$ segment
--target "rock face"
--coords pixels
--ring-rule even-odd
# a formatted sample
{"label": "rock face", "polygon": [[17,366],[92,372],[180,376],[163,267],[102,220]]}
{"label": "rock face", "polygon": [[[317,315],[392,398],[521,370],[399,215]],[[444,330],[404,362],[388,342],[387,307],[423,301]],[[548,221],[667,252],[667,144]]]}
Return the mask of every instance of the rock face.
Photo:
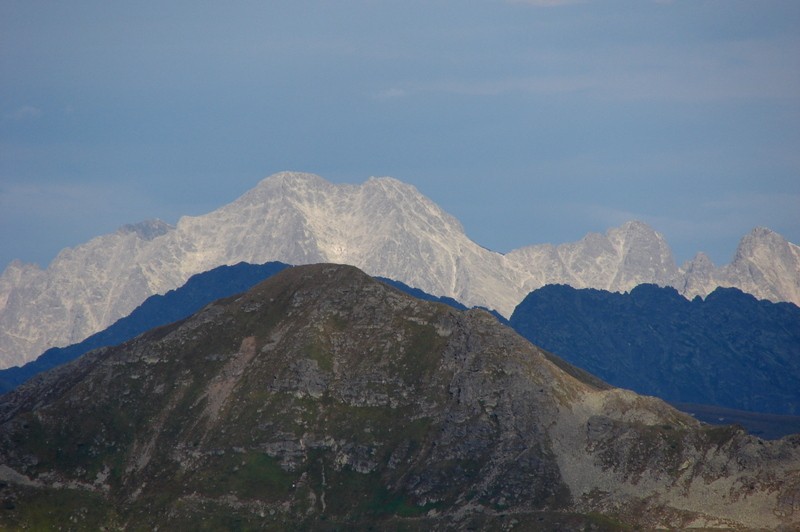
{"label": "rock face", "polygon": [[226,264],[278,261],[291,264],[330,262],[354,265],[373,275],[395,279],[434,295],[452,297],[468,306],[491,307],[507,317],[527,293],[544,285],[557,283],[619,291],[644,283],[669,284],[690,296],[707,294],[717,286],[736,286],[765,299],[800,302],[800,251],[776,234],[760,228],[744,239],[733,264],[720,269],[696,261],[678,270],[663,237],[641,222],[630,222],[603,235],[593,233],[573,244],[531,246],[503,255],[484,249],[466,237],[459,222],[407,184],[390,178],[373,178],[360,185],[335,185],[310,174],[282,173],[270,177],[232,203],[203,216],[182,218],[175,228],[161,222],[143,222],[94,239],[76,248],[63,250],[46,270],[14,262],[0,275],[0,369],[32,360],[48,348],[76,343],[125,316],[148,297],[179,287],[192,275]]}
{"label": "rock face", "polygon": [[12,264],[0,278],[0,368],[27,362],[49,347],[73,344],[129,313],[148,296],[181,286],[190,276],[224,264],[277,262],[304,264],[323,261],[356,264],[372,274],[392,278],[436,295],[450,295],[470,306],[479,305],[501,308],[509,314],[518,300],[515,289],[519,284],[502,255],[485,250],[464,236],[460,223],[411,187],[391,178],[371,179],[362,185],[334,185],[310,174],[282,173],[268,178],[234,202],[204,216],[182,218],[174,229],[158,224],[123,229],[61,252],[45,272],[32,265]]}
{"label": "rock face", "polygon": [[673,402],[706,404],[756,412],[800,415],[800,308],[792,304],[761,301],[734,288],[718,288],[704,299],[688,301],[673,288],[642,284],[625,294],[589,289],[577,289],[564,285],[548,285],[529,294],[515,310],[510,320],[511,326],[530,341],[613,384]]}
{"label": "rock face", "polygon": [[[734,261],[722,269],[722,276],[729,284],[761,298],[776,301],[788,301],[800,305],[800,284],[797,277],[800,272],[800,247],[788,242],[778,234],[760,226],[744,237],[737,249]],[[698,295],[704,295],[701,291]]]}
{"label": "rock face", "polygon": [[800,438],[764,442],[732,427],[708,427],[654,399],[611,387],[530,344],[482,310],[459,311],[447,306],[414,299],[348,266],[315,265],[286,269],[245,294],[217,302],[187,320],[152,331],[122,346],[94,351],[65,366],[44,374],[0,399],[0,528],[49,528],[66,522],[78,530],[106,527],[177,529],[395,528],[432,529],[476,527],[567,530],[666,527],[789,528],[800,526]]}
{"label": "rock face", "polygon": [[523,265],[536,277],[528,282],[534,289],[549,284],[566,284],[580,288],[589,287],[613,291],[626,291],[643,282],[666,284],[679,274],[670,250],[663,237],[645,224],[640,222],[629,222],[618,228],[609,230],[605,235],[591,233],[578,242],[553,246],[548,244],[532,246],[513,251],[507,255],[508,259]]}

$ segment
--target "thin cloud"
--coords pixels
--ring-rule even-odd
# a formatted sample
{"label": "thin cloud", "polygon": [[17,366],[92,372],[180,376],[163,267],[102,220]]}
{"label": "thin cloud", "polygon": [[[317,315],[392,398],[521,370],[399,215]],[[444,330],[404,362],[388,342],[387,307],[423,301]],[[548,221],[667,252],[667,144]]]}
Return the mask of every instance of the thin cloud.
{"label": "thin cloud", "polygon": [[396,87],[392,87],[381,91],[376,94],[375,98],[379,100],[387,100],[401,98],[408,95],[408,91]]}
{"label": "thin cloud", "polygon": [[31,120],[35,120],[39,118],[43,115],[43,111],[36,107],[27,105],[19,108],[10,115],[15,120],[20,121]]}
{"label": "thin cloud", "polygon": [[565,5],[581,3],[585,3],[589,0],[508,0],[509,3],[518,4],[523,4],[530,5],[536,7],[555,7]]}
{"label": "thin cloud", "polygon": [[566,76],[554,76],[550,77],[535,77],[511,78],[488,80],[445,80],[417,83],[409,83],[405,89],[393,88],[379,93],[378,98],[387,99],[422,93],[442,93],[472,96],[501,96],[516,93],[528,93],[545,95],[586,90],[592,87],[594,82],[590,79],[579,76],[572,77]]}
{"label": "thin cloud", "polygon": [[471,96],[500,96],[517,93],[544,95],[582,92],[586,96],[607,100],[668,101],[696,102],[765,99],[796,101],[800,98],[800,70],[793,68],[795,54],[800,50],[800,40],[792,37],[767,41],[737,41],[678,47],[644,45],[600,48],[596,50],[582,50],[537,55],[536,60],[541,70],[566,69],[567,73],[483,79],[444,79],[424,81],[409,81],[400,88],[396,86],[379,93],[378,99],[387,99],[419,93],[446,93]]}
{"label": "thin cloud", "polygon": [[[588,3],[592,0],[507,0],[508,3],[515,4],[524,4],[536,7],[556,7],[566,5]],[[660,4],[670,4],[674,3],[674,0],[651,0],[655,3]]]}
{"label": "thin cloud", "polygon": [[744,212],[757,213],[759,219],[764,220],[759,224],[774,228],[785,227],[796,227],[800,223],[794,213],[800,212],[800,193],[780,192],[782,193],[752,192],[730,192],[706,202],[702,205],[703,212],[722,213],[729,217],[727,221],[729,225],[741,224],[739,213]]}
{"label": "thin cloud", "polygon": [[800,71],[793,67],[795,54],[800,48],[800,41],[792,38],[766,42],[752,41],[715,43],[675,50],[656,47],[641,47],[637,49],[621,49],[616,53],[597,57],[595,63],[599,68],[595,73],[598,88],[610,96],[647,100],[714,101],[751,98],[772,98],[796,100],[800,92]]}
{"label": "thin cloud", "polygon": [[99,220],[118,225],[143,219],[143,212],[153,209],[154,199],[144,194],[134,186],[105,183],[58,183],[36,184],[11,183],[0,187],[0,223],[11,222],[19,217],[32,214],[40,221],[58,223],[62,220],[67,219],[74,223],[94,224]]}
{"label": "thin cloud", "polygon": [[[81,244],[99,235],[112,232],[123,225],[141,220],[163,216],[166,209],[161,206],[158,199],[147,195],[134,185],[107,183],[47,183],[37,184],[15,183],[6,175],[0,175],[0,242],[4,242],[0,262],[0,274],[11,260],[18,259],[25,263],[35,263],[45,267],[60,249]],[[20,224],[20,220],[27,220],[25,225]]]}

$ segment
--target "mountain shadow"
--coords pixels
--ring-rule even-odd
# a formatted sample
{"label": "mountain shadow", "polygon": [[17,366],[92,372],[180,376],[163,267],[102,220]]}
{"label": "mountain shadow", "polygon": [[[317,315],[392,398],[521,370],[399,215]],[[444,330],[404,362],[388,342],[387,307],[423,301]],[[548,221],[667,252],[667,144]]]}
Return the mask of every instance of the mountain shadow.
{"label": "mountain shadow", "polygon": [[642,284],[626,294],[590,289],[575,289],[565,285],[550,285],[530,293],[518,306],[510,320],[514,329],[534,343],[614,385],[679,403],[698,403],[754,412],[800,415],[800,309],[793,304],[761,301],[734,288],[718,288],[704,299],[687,300],[671,288]]}

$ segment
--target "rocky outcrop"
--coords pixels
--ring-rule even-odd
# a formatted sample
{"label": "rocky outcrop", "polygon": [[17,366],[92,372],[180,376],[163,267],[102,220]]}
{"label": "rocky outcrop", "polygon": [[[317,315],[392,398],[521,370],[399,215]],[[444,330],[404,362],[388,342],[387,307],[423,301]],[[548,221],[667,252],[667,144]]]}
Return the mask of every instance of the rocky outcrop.
{"label": "rocky outcrop", "polygon": [[664,285],[677,276],[678,272],[670,249],[663,237],[644,223],[633,221],[609,230],[606,234],[590,233],[579,241],[555,246],[548,244],[531,246],[512,251],[506,255],[509,261],[516,263],[532,277],[526,283],[532,290],[548,284],[566,284],[579,288],[589,287],[613,291],[626,291],[644,282],[650,282]]}
{"label": "rocky outcrop", "polygon": [[780,235],[766,228],[757,227],[741,240],[732,263],[723,268],[722,276],[726,285],[737,287],[760,298],[775,301],[787,301],[800,305],[800,284],[797,280],[800,272],[800,247],[788,242]]}
{"label": "rocky outcrop", "polygon": [[0,399],[0,493],[7,507],[0,514],[0,527],[48,526],[47,519],[84,528],[362,528],[368,526],[421,529],[514,527],[577,530],[593,527],[684,528],[692,526],[773,529],[800,525],[800,439],[764,442],[732,427],[708,427],[654,399],[611,387],[528,343],[482,310],[463,311],[411,298],[349,266],[318,265],[286,269],[243,295],[219,301],[189,319],[150,332],[122,346],[92,352],[72,363],[42,375]]}

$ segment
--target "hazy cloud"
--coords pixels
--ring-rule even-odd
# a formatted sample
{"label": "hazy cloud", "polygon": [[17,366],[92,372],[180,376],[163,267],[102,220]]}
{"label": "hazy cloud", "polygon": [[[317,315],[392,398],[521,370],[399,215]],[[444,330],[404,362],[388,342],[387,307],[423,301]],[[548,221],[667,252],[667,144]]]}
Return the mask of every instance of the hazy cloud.
{"label": "hazy cloud", "polygon": [[27,105],[19,108],[11,114],[12,118],[19,121],[30,120],[34,120],[39,118],[43,115],[43,111],[36,107]]}
{"label": "hazy cloud", "polygon": [[375,98],[381,100],[386,100],[400,98],[405,96],[408,94],[406,90],[398,88],[392,87],[393,88],[386,89],[379,92],[375,95]]}
{"label": "hazy cloud", "polygon": [[525,4],[537,7],[552,7],[570,4],[585,3],[590,0],[506,0],[510,3],[517,4]]}
{"label": "hazy cloud", "polygon": [[[159,200],[144,194],[134,187],[119,183],[60,183],[38,184],[10,183],[0,186],[0,240],[3,244],[4,261],[0,263],[0,273],[12,259],[21,258],[25,262],[35,262],[44,267],[54,257],[54,250],[79,244],[99,235],[112,232],[123,224],[158,217]],[[24,229],[24,238],[20,238],[20,219],[28,221]],[[0,182],[8,182],[5,176],[0,176]]]}
{"label": "hazy cloud", "polygon": [[544,95],[584,90],[591,87],[594,83],[591,79],[580,76],[549,76],[537,77],[526,77],[483,80],[444,80],[409,84],[410,92],[436,92],[475,96],[500,96],[513,93],[527,93]]}
{"label": "hazy cloud", "polygon": [[[702,210],[717,216],[729,216],[725,221],[727,227],[739,225],[746,222],[739,221],[741,212],[759,213],[759,218],[765,221],[760,225],[766,225],[780,233],[782,227],[789,227],[796,228],[800,223],[797,215],[800,211],[800,193],[734,192],[729,192],[702,204]],[[748,230],[753,227],[745,226]]]}
{"label": "hazy cloud", "polygon": [[0,205],[5,215],[16,213],[34,213],[38,216],[45,217],[50,213],[76,213],[76,216],[84,217],[87,209],[95,212],[112,213],[116,211],[130,200],[142,199],[129,190],[121,194],[119,184],[62,183],[52,184],[22,184],[18,183],[4,186],[0,189]]}
{"label": "hazy cloud", "polygon": [[583,96],[611,100],[637,100],[697,102],[771,98],[800,101],[800,68],[789,68],[800,54],[800,39],[785,38],[772,41],[737,41],[679,46],[634,44],[625,46],[606,45],[597,49],[589,50],[580,48],[560,53],[530,53],[530,60],[535,68],[544,72],[562,69],[565,73],[497,77],[490,79],[447,79],[410,81],[402,88],[394,87],[379,94],[381,98],[404,96],[410,93],[433,92],[480,96],[500,96],[513,93],[540,95],[581,92]]}
{"label": "hazy cloud", "polygon": [[618,50],[614,53],[605,53],[593,61],[595,86],[611,97],[673,101],[699,101],[754,98],[800,99],[800,69],[788,67],[796,63],[796,54],[800,54],[800,40],[793,38],[773,41],[735,41],[680,47],[637,46]]}

